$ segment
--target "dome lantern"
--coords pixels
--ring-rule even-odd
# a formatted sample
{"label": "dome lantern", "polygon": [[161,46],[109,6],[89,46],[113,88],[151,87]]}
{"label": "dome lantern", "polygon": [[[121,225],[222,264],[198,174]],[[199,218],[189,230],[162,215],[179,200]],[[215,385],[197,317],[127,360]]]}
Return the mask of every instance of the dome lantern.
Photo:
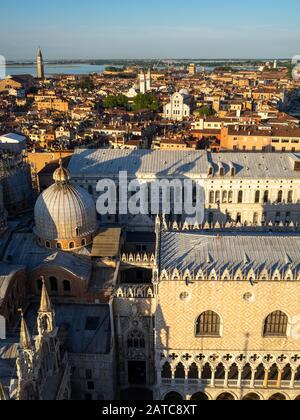
{"label": "dome lantern", "polygon": [[62,159],[60,157],[59,164],[59,168],[55,170],[53,174],[53,178],[56,184],[68,184],[70,181],[70,174],[68,170],[64,168],[62,163]]}

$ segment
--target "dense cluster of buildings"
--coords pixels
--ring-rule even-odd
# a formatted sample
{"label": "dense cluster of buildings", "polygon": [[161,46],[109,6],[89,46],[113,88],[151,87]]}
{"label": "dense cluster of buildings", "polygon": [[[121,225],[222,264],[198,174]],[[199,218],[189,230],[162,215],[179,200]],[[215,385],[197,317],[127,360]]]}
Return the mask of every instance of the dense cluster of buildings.
{"label": "dense cluster of buildings", "polygon": [[[77,400],[150,399],[171,401],[190,400],[300,400],[300,299],[298,293],[300,278],[300,139],[299,119],[290,115],[289,107],[297,95],[298,83],[289,79],[285,69],[250,71],[199,73],[195,64],[184,70],[124,71],[90,76],[88,88],[75,76],[61,76],[45,79],[42,53],[38,52],[38,79],[27,76],[6,78],[0,84],[0,204],[0,400]],[[189,221],[184,214],[176,215],[172,199],[170,214],[98,214],[96,208],[99,181],[109,179],[118,186],[120,171],[126,171],[129,180],[149,185],[158,180],[192,180],[205,188],[204,217],[201,223]],[[136,97],[153,94],[160,100],[161,110],[130,108]],[[124,107],[103,108],[104,98],[122,94],[129,100]]]}

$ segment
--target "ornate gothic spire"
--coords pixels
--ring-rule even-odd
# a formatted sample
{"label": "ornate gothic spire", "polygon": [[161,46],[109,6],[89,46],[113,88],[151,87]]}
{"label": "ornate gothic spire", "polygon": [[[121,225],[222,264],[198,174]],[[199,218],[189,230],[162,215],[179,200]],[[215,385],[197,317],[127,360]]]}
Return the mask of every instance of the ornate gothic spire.
{"label": "ornate gothic spire", "polygon": [[45,279],[43,279],[43,284],[41,298],[39,313],[48,313],[53,311],[52,303],[48,294],[45,282]]}
{"label": "ornate gothic spire", "polygon": [[32,338],[28,328],[25,320],[24,317],[23,311],[21,311],[21,323],[20,342],[22,350],[31,350],[32,348]]}

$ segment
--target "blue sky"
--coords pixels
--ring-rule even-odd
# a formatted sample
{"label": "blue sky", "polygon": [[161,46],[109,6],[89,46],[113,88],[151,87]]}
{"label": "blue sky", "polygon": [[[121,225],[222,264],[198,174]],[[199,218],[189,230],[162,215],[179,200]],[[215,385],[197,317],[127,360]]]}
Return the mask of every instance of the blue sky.
{"label": "blue sky", "polygon": [[291,57],[300,53],[300,0],[253,0],[249,2],[230,0],[204,0],[54,0],[50,1],[36,0],[16,0],[10,2],[6,1],[1,6],[0,37],[0,54],[9,59],[34,59],[38,45],[42,47],[45,57],[50,59],[63,58],[239,58],[260,58]]}

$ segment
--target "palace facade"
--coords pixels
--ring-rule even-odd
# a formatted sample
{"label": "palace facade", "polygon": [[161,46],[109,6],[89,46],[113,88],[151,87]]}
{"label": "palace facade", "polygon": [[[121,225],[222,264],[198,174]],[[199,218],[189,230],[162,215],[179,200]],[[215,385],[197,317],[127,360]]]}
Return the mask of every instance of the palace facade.
{"label": "palace facade", "polygon": [[[157,150],[153,151],[143,150],[134,151],[118,150],[80,150],[75,153],[71,160],[69,167],[73,181],[87,190],[96,202],[99,195],[96,190],[97,181],[108,178],[118,183],[120,171],[126,171],[128,175],[128,180],[137,179],[143,183],[150,184],[157,180],[172,180],[177,179],[183,181],[187,179],[203,183],[205,192],[205,218],[204,223],[211,227],[216,225],[225,226],[246,225],[258,226],[271,224],[283,226],[300,223],[300,155],[284,153],[275,154],[261,153],[226,153],[214,154],[201,151],[165,151]],[[126,215],[111,216],[101,219],[102,223],[127,225],[132,218]],[[171,220],[184,222],[186,215],[181,218],[173,214]],[[174,211],[174,198],[171,197],[172,211]]]}
{"label": "palace facade", "polygon": [[[54,184],[40,195],[35,205],[33,224],[26,214],[19,225],[7,221],[4,204],[0,205],[6,229],[2,231],[0,293],[0,399],[83,400],[143,399],[168,400],[294,400],[300,398],[300,320],[298,290],[300,281],[299,158],[297,154],[226,154],[214,155],[202,152],[133,152],[106,150],[80,150],[73,155],[68,169],[64,169],[61,162],[53,177]],[[118,179],[119,172],[127,170],[129,179],[137,178],[150,183],[157,179],[192,179],[202,181],[206,190],[205,217],[203,224],[190,225],[186,220],[160,215],[153,217],[136,216],[125,219],[97,219],[95,203],[98,197],[96,186],[99,179]],[[259,219],[253,221],[256,211]]]}

